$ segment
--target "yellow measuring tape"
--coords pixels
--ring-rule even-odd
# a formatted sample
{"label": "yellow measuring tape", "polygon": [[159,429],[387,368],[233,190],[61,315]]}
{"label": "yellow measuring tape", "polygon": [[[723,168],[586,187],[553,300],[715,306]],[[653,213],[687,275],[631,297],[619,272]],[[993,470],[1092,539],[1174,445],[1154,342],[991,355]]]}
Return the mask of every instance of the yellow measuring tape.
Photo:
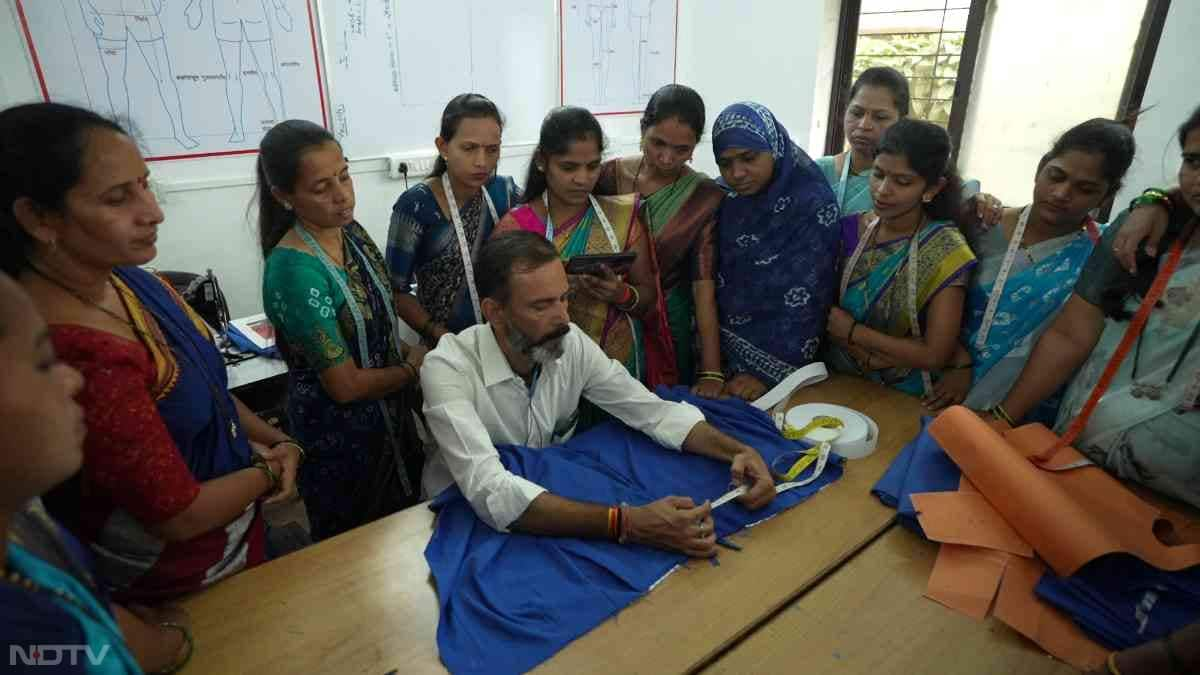
{"label": "yellow measuring tape", "polygon": [[[841,419],[830,416],[816,416],[807,424],[799,429],[784,422],[783,436],[791,440],[801,440],[806,438],[808,434],[817,429],[827,429],[836,432],[846,426]],[[799,457],[786,472],[779,474],[781,479],[785,481],[792,481],[818,458],[820,449],[819,445],[808,450],[801,452]]]}

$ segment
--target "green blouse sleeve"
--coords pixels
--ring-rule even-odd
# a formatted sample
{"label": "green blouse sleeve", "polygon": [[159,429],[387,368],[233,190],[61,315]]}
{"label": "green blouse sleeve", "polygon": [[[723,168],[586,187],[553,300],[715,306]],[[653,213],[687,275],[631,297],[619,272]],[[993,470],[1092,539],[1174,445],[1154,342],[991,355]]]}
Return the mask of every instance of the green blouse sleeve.
{"label": "green blouse sleeve", "polygon": [[278,339],[285,341],[289,350],[301,358],[307,367],[320,371],[337,365],[351,356],[340,331],[337,313],[344,301],[339,290],[319,261],[311,255],[285,248],[277,248],[267,260],[263,288],[264,311],[276,329]]}

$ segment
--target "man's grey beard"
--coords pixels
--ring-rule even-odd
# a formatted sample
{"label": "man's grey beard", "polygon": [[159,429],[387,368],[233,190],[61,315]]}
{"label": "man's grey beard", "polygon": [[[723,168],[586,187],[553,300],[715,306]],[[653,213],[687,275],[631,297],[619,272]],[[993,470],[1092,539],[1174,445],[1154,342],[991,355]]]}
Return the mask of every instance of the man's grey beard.
{"label": "man's grey beard", "polygon": [[563,341],[565,334],[544,341],[539,344],[535,344],[535,339],[527,335],[509,321],[507,325],[508,339],[510,346],[515,350],[527,356],[536,363],[544,365],[553,362],[562,356],[564,352]]}

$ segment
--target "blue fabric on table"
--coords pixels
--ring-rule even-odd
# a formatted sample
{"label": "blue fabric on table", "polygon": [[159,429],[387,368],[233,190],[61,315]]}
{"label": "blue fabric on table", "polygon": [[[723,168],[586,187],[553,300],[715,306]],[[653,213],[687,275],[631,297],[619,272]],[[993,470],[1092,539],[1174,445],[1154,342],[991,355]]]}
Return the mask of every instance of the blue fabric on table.
{"label": "blue fabric on table", "polygon": [[1042,599],[1066,613],[1085,632],[1108,649],[1121,650],[1163,637],[1200,619],[1200,565],[1174,572],[1160,570],[1131,555],[1111,554],[1093,560],[1068,577],[1059,577],[1052,572],[1045,573],[1035,588],[1035,593]]}
{"label": "blue fabric on table", "polygon": [[897,509],[900,524],[924,537],[924,533],[917,519],[917,513],[910,497],[912,493],[957,491],[960,481],[961,471],[926,429],[933,418],[922,416],[921,429],[917,436],[902,449],[884,474],[872,489],[872,493],[885,505]]}
{"label": "blue fabric on table", "polygon": [[[646,547],[603,541],[499,533],[480,521],[455,486],[438,495],[430,507],[439,512],[435,531],[424,553],[436,582],[440,606],[438,645],[442,661],[452,673],[502,673],[528,671],[647,592],[653,584],[686,559],[682,555]],[[698,503],[726,493],[730,478],[728,463],[664,449],[642,434],[610,421],[574,438],[565,445],[539,449],[499,445],[500,458],[507,469],[539,484],[560,496],[595,503],[641,505],[669,495],[689,496]],[[663,399],[691,402],[704,412],[710,424],[758,450],[768,463],[784,452],[805,447],[781,437],[767,414],[737,400],[712,401],[690,395],[685,387],[658,388]],[[727,535],[798,504],[842,476],[842,458],[832,455],[823,475],[812,484],[780,494],[769,506],[752,513],[733,501],[713,513],[719,537]]]}

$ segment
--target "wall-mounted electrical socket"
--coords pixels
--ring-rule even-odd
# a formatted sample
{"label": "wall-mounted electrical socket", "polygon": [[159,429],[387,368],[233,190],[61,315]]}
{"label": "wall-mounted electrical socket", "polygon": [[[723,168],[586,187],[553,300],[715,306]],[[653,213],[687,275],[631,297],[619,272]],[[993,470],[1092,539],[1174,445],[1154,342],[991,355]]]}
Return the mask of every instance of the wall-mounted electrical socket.
{"label": "wall-mounted electrical socket", "polygon": [[427,176],[432,170],[435,159],[427,156],[419,157],[407,157],[399,155],[388,156],[388,174],[391,179],[397,180],[405,176],[412,178]]}

